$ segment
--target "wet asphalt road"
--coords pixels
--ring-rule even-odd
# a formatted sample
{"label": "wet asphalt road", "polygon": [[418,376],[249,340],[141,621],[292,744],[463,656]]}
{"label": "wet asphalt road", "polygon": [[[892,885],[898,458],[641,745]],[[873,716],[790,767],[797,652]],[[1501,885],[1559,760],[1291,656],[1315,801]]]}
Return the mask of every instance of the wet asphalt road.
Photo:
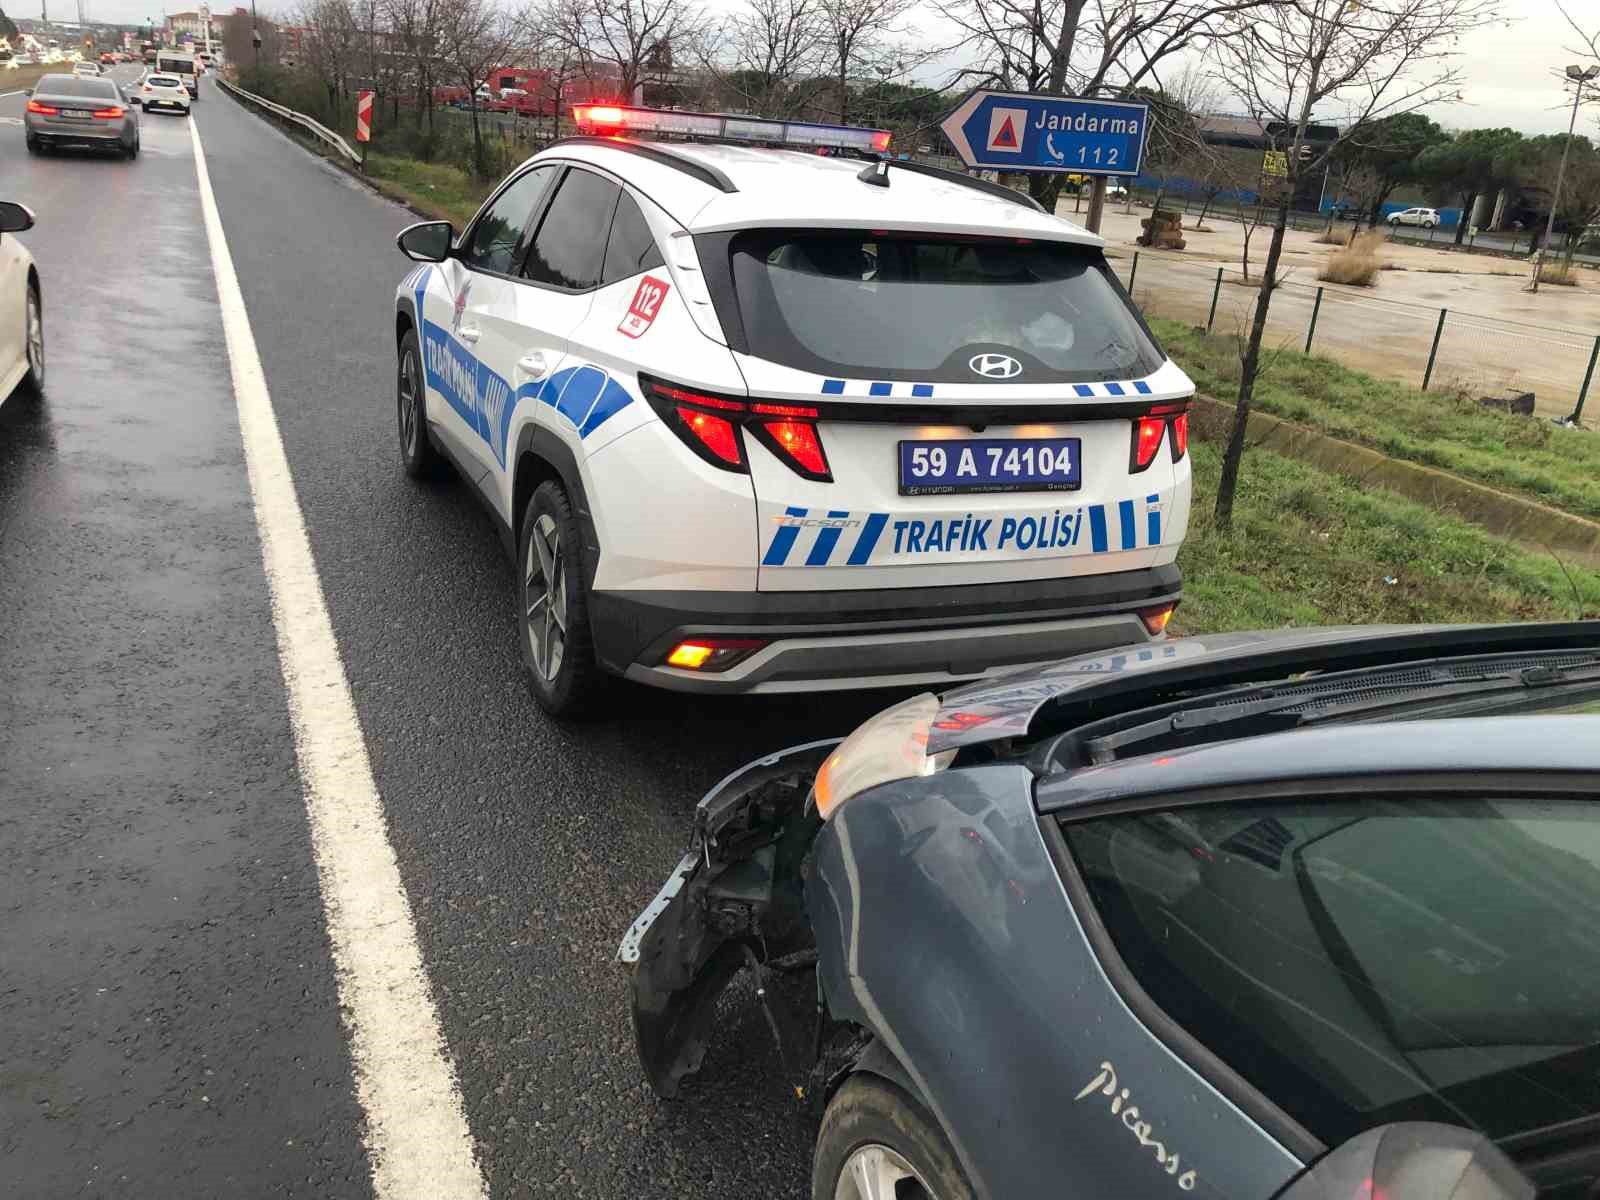
{"label": "wet asphalt road", "polygon": [[[41,224],[26,236],[44,280],[50,378],[43,403],[16,396],[0,407],[0,671],[6,698],[0,760],[0,1195],[368,1195],[366,1167],[251,507],[186,122],[147,116],[138,162],[25,155],[20,130],[0,122],[0,193],[33,206]],[[292,144],[205,82],[195,113],[215,190],[483,1170],[493,1195],[793,1197],[805,1194],[812,1134],[780,1092],[775,1051],[757,1012],[730,996],[725,1036],[682,1101],[656,1101],[637,1071],[615,941],[680,855],[694,801],[729,768],[776,747],[850,729],[884,696],[713,702],[626,690],[607,720],[579,728],[554,725],[535,708],[520,680],[509,569],[488,519],[456,480],[417,487],[399,472],[393,421],[392,293],[408,268],[391,239],[413,217]]]}

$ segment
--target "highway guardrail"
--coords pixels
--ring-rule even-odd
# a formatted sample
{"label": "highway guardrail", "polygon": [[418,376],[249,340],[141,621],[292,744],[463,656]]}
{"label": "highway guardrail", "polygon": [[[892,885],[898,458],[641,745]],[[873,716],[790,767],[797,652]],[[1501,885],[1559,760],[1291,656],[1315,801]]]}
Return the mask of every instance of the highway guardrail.
{"label": "highway guardrail", "polygon": [[355,164],[362,163],[362,157],[346,142],[344,138],[310,117],[270,100],[240,88],[218,75],[215,79],[219,85],[234,95],[290,123],[300,126]]}

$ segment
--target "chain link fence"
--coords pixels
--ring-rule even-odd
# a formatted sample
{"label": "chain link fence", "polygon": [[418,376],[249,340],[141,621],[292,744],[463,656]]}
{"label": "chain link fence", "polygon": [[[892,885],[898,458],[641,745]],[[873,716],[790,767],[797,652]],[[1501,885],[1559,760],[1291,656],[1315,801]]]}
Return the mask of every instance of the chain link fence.
{"label": "chain link fence", "polygon": [[[1375,375],[1403,380],[1424,389],[1448,387],[1483,396],[1533,393],[1536,413],[1558,419],[1581,414],[1597,385],[1600,335],[1593,331],[1534,325],[1485,315],[1363,295],[1345,287],[1290,281],[1278,285],[1269,312],[1265,345],[1319,354]],[[1179,260],[1159,252],[1141,251],[1111,264],[1143,310],[1222,334],[1246,334],[1252,320],[1260,274],[1256,270],[1247,281],[1239,267]]]}

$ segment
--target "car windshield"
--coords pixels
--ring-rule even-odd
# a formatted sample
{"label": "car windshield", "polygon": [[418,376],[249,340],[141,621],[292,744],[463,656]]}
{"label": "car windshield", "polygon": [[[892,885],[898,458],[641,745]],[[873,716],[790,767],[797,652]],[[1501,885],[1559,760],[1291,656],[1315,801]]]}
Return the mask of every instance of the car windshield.
{"label": "car windshield", "polygon": [[894,236],[866,231],[755,231],[736,236],[731,246],[735,285],[752,354],[789,366],[825,374],[977,382],[971,362],[977,356],[1012,357],[1022,369],[1004,377],[1018,383],[1140,377],[1157,369],[1163,355],[1110,274],[1098,248],[1012,239]]}
{"label": "car windshield", "polygon": [[1095,901],[1130,969],[1157,1004],[1310,1131],[1331,1145],[1379,1123],[1419,1119],[1474,1126],[1499,1139],[1600,1114],[1600,806],[1583,801],[1443,796],[1376,796],[1327,802],[1205,806],[1166,813],[1106,817],[1068,825],[1064,831]]}
{"label": "car windshield", "polygon": [[114,84],[103,79],[63,75],[51,75],[41,79],[35,90],[35,94],[56,97],[79,97],[97,99],[117,99],[118,94]]}
{"label": "car windshield", "polygon": [[152,76],[148,81],[151,85],[162,87],[175,87],[180,86],[180,80],[172,76]]}

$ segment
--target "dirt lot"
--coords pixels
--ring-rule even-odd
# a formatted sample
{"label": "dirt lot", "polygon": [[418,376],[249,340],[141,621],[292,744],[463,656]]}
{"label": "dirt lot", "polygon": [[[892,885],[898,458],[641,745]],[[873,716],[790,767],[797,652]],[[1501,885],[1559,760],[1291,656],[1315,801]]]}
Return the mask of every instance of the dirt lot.
{"label": "dirt lot", "polygon": [[[1529,267],[1522,260],[1391,242],[1383,254],[1390,266],[1371,289],[1318,283],[1315,275],[1332,248],[1314,243],[1312,234],[1290,231],[1286,238],[1283,270],[1287,284],[1275,298],[1268,331],[1271,343],[1303,349],[1318,287],[1325,287],[1312,349],[1355,367],[1420,384],[1442,307],[1448,310],[1431,386],[1457,385],[1482,394],[1513,389],[1535,392],[1537,411],[1552,416],[1571,412],[1600,329],[1600,271],[1578,269],[1579,287],[1543,287],[1536,296],[1525,291]],[[1215,318],[1218,331],[1244,330],[1255,295],[1241,275],[1242,230],[1237,220],[1207,217],[1208,230],[1185,229],[1185,251],[1146,251],[1133,244],[1148,209],[1136,207],[1130,216],[1118,205],[1108,207],[1104,229],[1121,277],[1127,283],[1135,249],[1140,253],[1132,288],[1137,302],[1154,313],[1203,324],[1207,321],[1219,266],[1224,274]],[[1271,232],[1261,228],[1252,239],[1252,277],[1257,278]],[[1600,384],[1590,385],[1591,423],[1600,419]],[[1075,215],[1069,198],[1057,210],[1070,219]]]}

